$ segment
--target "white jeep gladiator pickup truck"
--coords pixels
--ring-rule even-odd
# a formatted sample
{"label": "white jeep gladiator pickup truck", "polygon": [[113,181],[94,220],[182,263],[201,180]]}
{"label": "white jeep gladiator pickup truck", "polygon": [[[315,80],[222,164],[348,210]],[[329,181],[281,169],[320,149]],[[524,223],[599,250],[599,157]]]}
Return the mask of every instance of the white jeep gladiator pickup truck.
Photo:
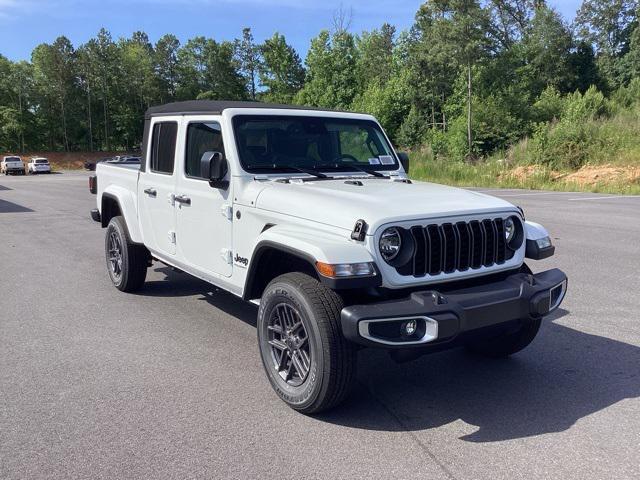
{"label": "white jeep gladiator pickup truck", "polygon": [[279,397],[293,408],[306,413],[320,412],[343,401],[355,377],[356,351],[364,346],[388,349],[397,360],[407,360],[428,352],[462,346],[484,355],[502,357],[522,350],[535,338],[543,317],[560,306],[567,290],[567,276],[557,268],[533,275],[524,259],[542,260],[555,252],[545,228],[525,220],[522,210],[505,201],[473,191],[408,180],[408,156],[396,152],[378,122],[370,115],[244,102],[190,101],[149,108],[145,117],[142,160],[140,165],[97,164],[96,175],[90,178],[90,190],[97,195],[97,207],[90,215],[106,229],[105,250],[107,271],[116,288],[129,293],[143,287],[148,266],[157,260],[258,304],[257,334],[259,349],[268,379]]}

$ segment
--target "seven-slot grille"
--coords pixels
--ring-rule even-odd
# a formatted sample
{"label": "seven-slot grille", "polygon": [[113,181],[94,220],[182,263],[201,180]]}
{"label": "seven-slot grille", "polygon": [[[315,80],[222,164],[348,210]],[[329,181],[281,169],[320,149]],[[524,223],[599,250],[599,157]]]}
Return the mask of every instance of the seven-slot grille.
{"label": "seven-slot grille", "polygon": [[408,231],[412,238],[415,246],[412,258],[406,265],[397,268],[398,273],[417,277],[462,271],[501,264],[513,256],[514,252],[507,248],[505,237],[504,219],[497,218],[454,223],[434,224],[423,226],[413,226]]}

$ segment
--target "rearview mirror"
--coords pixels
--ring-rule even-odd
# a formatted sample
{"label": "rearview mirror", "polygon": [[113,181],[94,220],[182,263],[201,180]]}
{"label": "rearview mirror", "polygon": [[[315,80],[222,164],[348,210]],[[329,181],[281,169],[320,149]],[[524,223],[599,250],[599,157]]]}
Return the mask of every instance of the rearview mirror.
{"label": "rearview mirror", "polygon": [[409,171],[410,161],[409,156],[406,152],[398,152],[398,156],[401,164],[408,175]]}
{"label": "rearview mirror", "polygon": [[200,164],[201,170],[201,177],[208,180],[211,187],[221,189],[227,189],[229,182],[225,178],[228,172],[228,163],[221,152],[213,151],[208,151],[202,155]]}

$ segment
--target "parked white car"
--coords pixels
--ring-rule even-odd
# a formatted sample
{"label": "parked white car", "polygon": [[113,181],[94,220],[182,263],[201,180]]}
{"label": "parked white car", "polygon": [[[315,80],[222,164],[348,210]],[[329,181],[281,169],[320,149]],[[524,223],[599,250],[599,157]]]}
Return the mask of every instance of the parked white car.
{"label": "parked white car", "polygon": [[0,164],[0,172],[6,175],[14,174],[25,175],[25,167],[21,157],[17,156],[4,156],[2,161]]}
{"label": "parked white car", "polygon": [[548,233],[542,226],[525,220],[523,210],[507,202],[481,193],[408,179],[409,157],[395,151],[377,120],[369,115],[243,102],[191,101],[149,108],[145,118],[142,160],[140,166],[100,163],[89,184],[98,201],[91,217],[106,228],[105,251],[107,271],[115,287],[128,293],[142,288],[148,267],[155,261],[172,266],[259,305],[257,327],[259,349],[267,377],[279,397],[294,409],[311,414],[339,404],[355,380],[356,352],[361,347],[385,348],[399,360],[458,346],[492,357],[508,356],[525,348],[536,336],[543,317],[559,307],[567,289],[567,276],[557,268],[534,274],[523,261],[547,258],[555,252]]}
{"label": "parked white car", "polygon": [[41,157],[33,157],[27,165],[29,175],[30,174],[51,173],[51,167],[49,162],[47,158]]}

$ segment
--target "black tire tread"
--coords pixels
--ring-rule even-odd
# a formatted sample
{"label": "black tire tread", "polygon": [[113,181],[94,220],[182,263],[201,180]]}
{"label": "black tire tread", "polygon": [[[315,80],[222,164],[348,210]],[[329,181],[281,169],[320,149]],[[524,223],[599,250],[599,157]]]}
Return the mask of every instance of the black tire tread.
{"label": "black tire tread", "polygon": [[326,374],[329,380],[324,389],[326,393],[320,394],[312,404],[304,407],[291,406],[295,409],[307,414],[314,414],[331,408],[342,402],[347,395],[354,381],[356,372],[356,352],[352,345],[343,337],[339,323],[340,313],[343,307],[343,300],[338,294],[307,274],[299,272],[292,272],[279,276],[271,282],[288,283],[301,290],[314,310],[314,318],[328,346],[323,345],[325,366],[329,370]]}
{"label": "black tire tread", "polygon": [[110,220],[110,224],[115,224],[116,228],[121,232],[124,238],[123,245],[123,254],[126,255],[126,261],[123,263],[122,282],[115,287],[124,292],[131,293],[139,290],[145,282],[148,265],[148,251],[144,246],[131,241],[125,221],[122,216],[115,216]]}

